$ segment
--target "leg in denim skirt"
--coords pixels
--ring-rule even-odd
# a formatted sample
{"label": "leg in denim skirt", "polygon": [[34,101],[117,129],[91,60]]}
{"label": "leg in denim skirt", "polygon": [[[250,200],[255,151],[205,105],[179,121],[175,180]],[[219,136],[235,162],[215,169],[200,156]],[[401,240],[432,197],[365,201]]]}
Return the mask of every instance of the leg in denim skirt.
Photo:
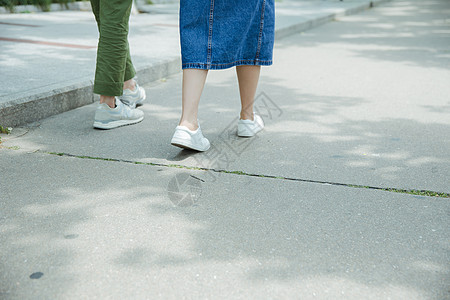
{"label": "leg in denim skirt", "polygon": [[179,147],[202,151],[208,150],[210,145],[208,140],[203,136],[198,121],[198,106],[207,75],[209,69],[223,69],[235,66],[238,78],[241,101],[240,119],[238,123],[238,135],[244,137],[251,137],[264,128],[264,124],[261,118],[253,113],[253,105],[260,72],[260,65],[272,65],[272,57],[274,41],[274,0],[220,0],[180,0],[180,34],[182,54],[183,79],[182,102],[182,116],[172,139],[172,144]]}

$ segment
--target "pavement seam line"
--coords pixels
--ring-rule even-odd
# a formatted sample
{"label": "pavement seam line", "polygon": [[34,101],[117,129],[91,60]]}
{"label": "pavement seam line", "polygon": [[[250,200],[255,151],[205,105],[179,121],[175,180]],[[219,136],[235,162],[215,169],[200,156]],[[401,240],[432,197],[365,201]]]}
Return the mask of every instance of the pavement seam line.
{"label": "pavement seam line", "polygon": [[37,150],[36,152],[55,156],[85,159],[118,162],[139,165],[144,165],[191,170],[205,171],[209,171],[217,173],[230,174],[271,179],[275,179],[308,183],[322,184],[345,187],[362,189],[377,190],[381,191],[422,196],[444,198],[450,198],[450,193],[444,192],[437,192],[429,190],[404,189],[387,187],[369,186],[325,181],[305,179],[270,175],[256,174],[240,171],[231,171],[222,169],[218,169],[202,167],[195,167],[176,164],[169,164],[146,162],[142,162],[129,160],[110,158],[95,157],[93,156],[77,155],[60,152],[49,152]]}

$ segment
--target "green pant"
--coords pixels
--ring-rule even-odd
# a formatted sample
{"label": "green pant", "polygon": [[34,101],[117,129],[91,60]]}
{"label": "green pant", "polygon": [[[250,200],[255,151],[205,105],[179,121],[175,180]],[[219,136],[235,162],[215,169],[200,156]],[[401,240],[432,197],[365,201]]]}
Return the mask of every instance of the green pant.
{"label": "green pant", "polygon": [[133,78],[136,73],[131,60],[128,41],[129,21],[132,4],[132,0],[90,0],[97,23],[100,35],[98,44],[96,70],[94,85],[94,93],[107,96],[120,96],[123,92],[123,82]]}

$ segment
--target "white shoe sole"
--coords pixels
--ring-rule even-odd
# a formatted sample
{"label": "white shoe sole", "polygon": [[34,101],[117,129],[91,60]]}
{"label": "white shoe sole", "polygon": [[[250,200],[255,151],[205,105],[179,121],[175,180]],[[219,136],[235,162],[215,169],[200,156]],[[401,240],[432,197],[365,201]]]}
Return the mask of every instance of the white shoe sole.
{"label": "white shoe sole", "polygon": [[185,140],[176,138],[172,138],[171,143],[172,145],[180,148],[194,150],[202,152],[206,151],[210,148],[210,144],[206,149],[204,149],[197,147],[196,147],[190,143],[189,143]]}
{"label": "white shoe sole", "polygon": [[139,119],[133,120],[119,120],[106,123],[96,122],[95,121],[93,127],[99,129],[111,129],[123,126],[130,125],[138,123],[142,121],[144,117],[140,117]]}
{"label": "white shoe sole", "polygon": [[237,136],[238,135],[240,137],[252,137],[256,135],[259,132],[263,130],[263,128],[259,127],[258,128],[255,132],[248,129],[244,129],[238,130]]}

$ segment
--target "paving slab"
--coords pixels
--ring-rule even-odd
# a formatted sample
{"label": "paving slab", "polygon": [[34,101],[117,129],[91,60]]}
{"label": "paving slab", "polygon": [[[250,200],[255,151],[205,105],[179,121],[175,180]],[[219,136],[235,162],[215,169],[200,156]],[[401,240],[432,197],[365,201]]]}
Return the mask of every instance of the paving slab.
{"label": "paving slab", "polygon": [[[446,34],[442,34],[449,26],[441,22],[443,15],[427,13],[431,10],[446,11],[447,1],[424,4],[419,2],[395,2],[360,15],[344,18],[338,22],[277,42],[274,66],[263,70],[256,106],[266,121],[266,130],[253,139],[239,139],[235,134],[239,105],[239,98],[234,71],[230,70],[210,73],[200,108],[200,119],[204,133],[212,141],[212,149],[205,153],[184,151],[170,145],[170,139],[180,116],[181,76],[176,75],[163,82],[157,82],[146,86],[150,100],[141,108],[147,115],[141,124],[109,131],[92,130],[92,123],[95,105],[83,107],[42,121],[34,127],[18,130],[18,134],[28,131],[25,135],[5,141],[4,146],[15,146],[32,151],[56,152],[170,165],[174,164],[331,183],[412,190],[424,190],[449,193],[450,189],[450,115],[448,97],[450,93]],[[409,7],[411,15],[404,16],[399,13]]]}
{"label": "paving slab", "polygon": [[[1,89],[2,102],[6,101],[4,97],[12,98],[39,92],[43,89],[47,91],[49,85],[61,86],[67,81],[76,80],[81,81],[93,79],[95,68],[95,60],[98,35],[96,24],[91,12],[71,12],[54,12],[25,15],[17,15],[13,14],[1,17],[3,21],[1,38],[6,40],[0,40],[2,51],[2,63],[5,67],[2,72],[3,78],[10,78],[11,82],[21,78],[22,89],[15,84],[8,85]],[[133,59],[140,68],[147,64],[179,57],[177,19],[175,15],[133,15],[130,21],[130,42]],[[13,42],[5,39],[15,39],[23,40],[23,42]],[[28,42],[27,41],[39,40],[41,44]],[[163,35],[164,39],[157,39],[158,35]],[[15,68],[7,68],[11,65]]]}
{"label": "paving slab", "polygon": [[[52,12],[27,15],[12,15],[2,16],[3,21],[0,25],[4,29],[0,37],[0,46],[2,50],[0,57],[1,77],[3,83],[0,95],[0,109],[2,109],[2,124],[12,126],[36,120],[94,102],[92,87],[95,69],[96,49],[98,34],[94,18],[91,12]],[[131,19],[129,43],[140,82],[150,82],[180,71],[178,28],[178,19],[176,15],[135,15]],[[60,109],[65,105],[69,109]]]}
{"label": "paving slab", "polygon": [[[0,149],[0,258],[0,294],[2,299],[178,299],[280,299],[444,299],[448,296],[449,272],[449,199],[426,197],[353,188],[219,173],[214,182],[206,172],[173,168],[59,156],[15,150]],[[177,188],[180,194],[193,196],[191,205],[177,205],[169,193]]]}
{"label": "paving slab", "polygon": [[[92,87],[94,75],[96,47],[98,34],[92,12],[70,11],[59,12],[24,14],[10,14],[1,16],[0,53],[0,82],[4,83],[0,91],[0,123],[4,126],[15,126],[25,124],[93,102]],[[140,83],[147,83],[181,71],[178,26],[178,4],[143,5],[150,14],[132,15],[130,23],[130,46]],[[301,2],[290,0],[277,4],[276,36],[279,38],[326,23],[341,15],[351,14],[388,1],[382,0],[322,1],[310,0]]]}

